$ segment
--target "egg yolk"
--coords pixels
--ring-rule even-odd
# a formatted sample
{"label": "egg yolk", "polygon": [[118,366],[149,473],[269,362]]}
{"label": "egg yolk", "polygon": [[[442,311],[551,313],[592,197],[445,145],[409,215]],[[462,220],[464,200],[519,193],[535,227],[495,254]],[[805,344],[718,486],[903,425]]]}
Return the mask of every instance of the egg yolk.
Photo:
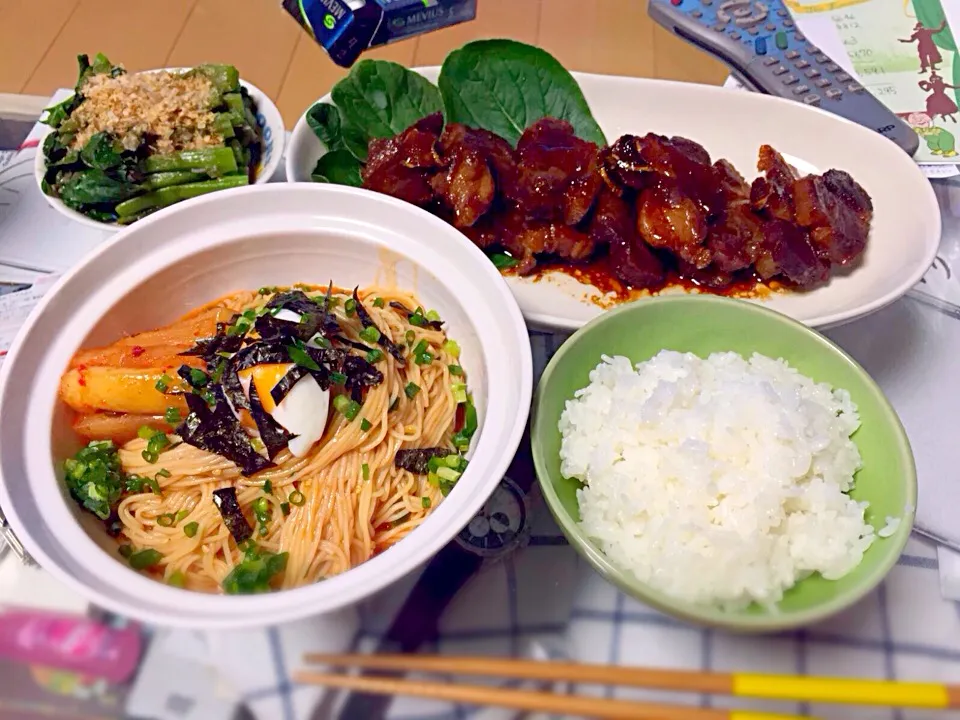
{"label": "egg yolk", "polygon": [[293,366],[292,364],[262,364],[239,371],[238,375],[241,380],[245,380],[249,378],[252,382],[252,386],[256,388],[257,394],[265,412],[271,415],[276,408],[276,404],[271,395],[271,391]]}

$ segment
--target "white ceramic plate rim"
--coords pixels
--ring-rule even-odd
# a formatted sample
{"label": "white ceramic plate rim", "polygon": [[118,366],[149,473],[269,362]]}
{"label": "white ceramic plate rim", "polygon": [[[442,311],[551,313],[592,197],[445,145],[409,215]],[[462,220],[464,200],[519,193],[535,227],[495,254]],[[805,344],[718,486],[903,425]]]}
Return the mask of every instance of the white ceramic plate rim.
{"label": "white ceramic plate rim", "polygon": [[[852,308],[801,317],[795,311],[773,308],[811,327],[827,328],[843,324],[881,309],[901,297],[920,281],[935,259],[941,232],[940,210],[932,187],[917,165],[901,152],[897,167],[886,170],[886,175],[893,178],[904,187],[913,187],[924,196],[923,207],[918,210],[931,218],[931,224],[924,238],[911,238],[923,242],[923,254],[898,277],[896,284],[884,293],[869,297]],[[674,81],[573,72],[588,97],[596,83],[619,83],[626,91],[639,93],[683,87],[688,90],[692,87],[703,96],[702,106],[707,107],[716,102],[738,102],[751,105],[757,114],[790,107],[790,112],[822,122],[825,116],[847,131],[855,133],[863,144],[863,156],[871,156],[871,148],[882,148],[880,141],[890,143],[885,138],[852,122],[819,109],[776,97],[752,93],[736,93],[722,87],[681,83]],[[314,135],[306,123],[306,110],[296,124],[291,135],[285,164],[288,182],[310,181],[306,160],[299,155],[306,150],[315,150],[320,140],[310,140]],[[593,318],[581,319],[557,313],[544,302],[534,309],[518,295],[521,310],[529,324],[555,330],[574,331]],[[530,290],[536,281],[508,276],[506,280],[513,289]],[[413,68],[432,81],[436,80],[440,66]],[[611,133],[611,123],[605,123],[602,113],[598,113],[598,122]],[[623,132],[646,132],[645,127],[619,129]],[[329,93],[314,102],[331,102]],[[886,155],[897,156],[884,150],[880,150]]]}
{"label": "white ceramic plate rim", "polygon": [[[282,117],[277,107],[265,93],[255,86],[241,79],[240,84],[247,89],[251,97],[256,103],[258,112],[262,114],[265,120],[263,129],[270,132],[273,148],[269,161],[262,167],[253,184],[262,184],[269,181],[279,167],[284,151],[286,132]],[[64,216],[89,227],[114,232],[124,227],[114,223],[107,223],[94,220],[66,206],[60,199],[49,196],[41,190],[41,185],[46,169],[43,151],[43,140],[54,130],[44,125],[39,126],[45,129],[39,139],[34,162],[34,172],[38,190],[47,203]],[[182,67],[173,67],[138,71],[143,73],[170,72],[185,72],[192,68]]]}
{"label": "white ceramic plate rim", "polygon": [[[106,608],[151,622],[192,627],[230,627],[263,625],[336,609],[371,594],[429,560],[467,524],[500,481],[523,434],[532,396],[532,355],[526,328],[516,302],[490,263],[483,263],[484,297],[492,297],[502,322],[500,337],[515,345],[515,353],[500,353],[488,343],[482,343],[481,356],[487,368],[487,407],[464,480],[470,492],[441,504],[428,520],[435,518],[432,536],[419,528],[398,545],[345,573],[322,583],[266,595],[239,597],[202,594],[171,588],[133,573],[117,560],[106,557],[79,525],[59,496],[45,505],[43,496],[59,486],[49,462],[44,472],[36,470],[50,454],[49,436],[32,460],[26,454],[22,435],[0,434],[0,466],[12,465],[17,454],[17,464],[26,470],[26,477],[11,475],[11,482],[28,482],[45,527],[25,527],[5,479],[0,479],[0,498],[9,522],[30,553],[57,578]],[[129,235],[166,220],[167,216],[203,209],[205,223],[217,224],[216,204],[248,195],[247,204],[259,204],[261,214],[278,216],[281,232],[295,231],[310,214],[308,202],[320,192],[341,196],[360,195],[368,202],[375,195],[350,188],[304,184],[298,186],[280,185],[242,188],[193,199],[156,213],[111,238],[65,275],[38,305],[20,332],[0,372],[0,398],[41,381],[42,367],[19,368],[18,356],[36,326],[63,292],[89,286],[91,279],[104,284],[92,293],[116,299],[161,269],[124,268],[125,278],[100,278],[95,266]],[[80,560],[88,574],[100,561],[87,560],[101,555],[111,569],[105,584],[121,579],[130,596],[148,597],[164,609],[142,609],[91,586],[65,569],[34,539],[34,533],[48,533],[58,537],[57,554]],[[415,214],[430,238],[453,231],[440,220],[406,203],[379,195],[376,203],[390,208],[392,213]],[[21,427],[51,427],[53,403],[47,408],[28,410]],[[243,232],[244,219],[234,219],[228,230],[209,242],[211,247],[263,231]],[[272,209],[299,192],[301,213]],[[455,257],[482,254],[464,238]],[[80,331],[93,327],[100,318],[88,317],[71,328]],[[472,262],[467,264],[471,279],[479,275]],[[498,383],[505,373],[513,377],[512,383]],[[332,586],[337,588],[336,600],[330,598]],[[460,235],[452,235],[451,242],[460,242]]]}

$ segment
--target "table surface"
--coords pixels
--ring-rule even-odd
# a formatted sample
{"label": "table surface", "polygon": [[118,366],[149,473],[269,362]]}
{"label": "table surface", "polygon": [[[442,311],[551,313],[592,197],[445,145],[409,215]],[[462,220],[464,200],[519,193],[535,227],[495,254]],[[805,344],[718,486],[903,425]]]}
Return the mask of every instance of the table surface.
{"label": "table surface", "polygon": [[[935,546],[915,536],[886,583],[852,609],[805,631],[761,638],[738,636],[683,624],[625,596],[603,580],[569,547],[542,502],[527,461],[521,457],[483,511],[505,513],[509,528],[497,534],[486,524],[471,524],[441,556],[441,566],[404,580],[356,607],[332,617],[321,617],[265,630],[222,634],[156,630],[125,708],[131,716],[207,720],[231,717],[239,701],[256,718],[289,720],[337,718],[344,698],[291,682],[304,651],[373,650],[400,645],[423,652],[569,658],[587,662],[703,669],[834,675],[960,682],[960,611],[955,603],[941,600]],[[102,241],[48,211],[31,179],[9,180],[0,162],[0,188],[18,196],[14,204],[0,206],[0,247],[22,239],[4,220],[28,217],[31,236],[58,243],[69,230],[74,253]],[[341,718],[435,719],[519,717],[511,712],[397,698],[385,706],[353,708]],[[927,718],[929,713],[737,701],[736,705],[837,718]],[[960,184],[937,184],[945,223],[944,256],[955,259],[960,241]],[[562,689],[616,697],[727,706],[728,700],[663,692],[576,686]],[[908,297],[864,323],[886,324],[927,312],[943,315]],[[537,375],[565,337],[546,333],[530,333]],[[390,633],[405,601],[411,614],[399,623],[400,636]],[[8,167],[30,166],[33,149],[28,149]],[[450,595],[449,605],[431,607],[425,598]],[[466,567],[462,584],[452,581],[453,569]]]}

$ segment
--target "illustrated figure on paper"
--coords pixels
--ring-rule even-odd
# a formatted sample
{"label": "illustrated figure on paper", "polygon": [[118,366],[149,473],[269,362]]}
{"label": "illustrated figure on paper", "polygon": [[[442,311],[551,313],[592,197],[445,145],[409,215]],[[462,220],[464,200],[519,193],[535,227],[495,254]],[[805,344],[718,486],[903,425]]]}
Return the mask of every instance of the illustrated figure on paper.
{"label": "illustrated figure on paper", "polygon": [[903,43],[917,43],[917,51],[920,62],[920,75],[930,70],[935,72],[938,68],[935,66],[943,61],[941,54],[934,40],[933,36],[944,30],[947,24],[945,18],[937,28],[928,28],[918,21],[914,26],[913,33],[908,39],[898,39]]}
{"label": "illustrated figure on paper", "polygon": [[935,126],[933,120],[928,114],[921,112],[897,114],[904,119],[925,142],[930,152],[934,155],[944,157],[956,157],[955,136],[943,128]]}
{"label": "illustrated figure on paper", "polygon": [[944,119],[949,118],[952,122],[957,123],[955,115],[958,111],[958,106],[946,93],[946,88],[960,89],[960,86],[950,84],[945,82],[941,76],[934,71],[927,80],[921,80],[918,84],[920,88],[929,94],[926,100],[926,113],[933,119],[940,117]]}

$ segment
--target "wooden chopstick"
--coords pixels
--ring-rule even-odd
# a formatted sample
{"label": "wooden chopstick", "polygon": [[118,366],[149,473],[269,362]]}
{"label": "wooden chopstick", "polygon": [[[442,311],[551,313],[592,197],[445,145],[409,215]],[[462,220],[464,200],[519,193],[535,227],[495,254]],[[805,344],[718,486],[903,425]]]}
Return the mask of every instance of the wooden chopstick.
{"label": "wooden chopstick", "polygon": [[376,677],[346,675],[301,671],[293,674],[294,681],[298,683],[336,687],[376,694],[406,695],[479,705],[488,705],[609,720],[801,720],[800,716],[795,715],[695,707],[630,701],[483,686]]}
{"label": "wooden chopstick", "polygon": [[459,675],[494,676],[554,681],[572,681],[577,683],[628,686],[790,701],[855,704],[939,709],[960,708],[960,686],[913,682],[740,673],[726,673],[613,666],[607,665],[500,658],[412,655],[309,654],[304,657],[307,663],[371,669],[432,672]]}

